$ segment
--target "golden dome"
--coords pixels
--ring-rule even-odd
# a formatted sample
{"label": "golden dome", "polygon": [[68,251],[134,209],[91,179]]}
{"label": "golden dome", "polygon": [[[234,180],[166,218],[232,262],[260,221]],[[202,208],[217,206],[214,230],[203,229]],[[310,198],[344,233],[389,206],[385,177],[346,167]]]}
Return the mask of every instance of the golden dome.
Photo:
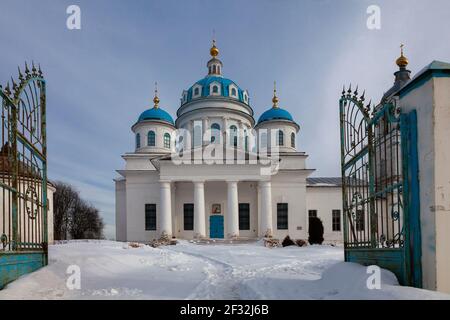
{"label": "golden dome", "polygon": [[401,56],[396,60],[396,64],[400,67],[402,68],[406,67],[409,63],[408,59],[404,56],[403,51],[404,44],[403,46],[403,44],[399,47],[401,47]]}
{"label": "golden dome", "polygon": [[210,50],[210,55],[214,58],[219,55],[219,49],[217,48],[215,44],[215,40],[213,40],[213,44]]}
{"label": "golden dome", "polygon": [[160,100],[156,95],[153,100],[153,101],[155,105],[155,107],[157,107],[160,101]]}

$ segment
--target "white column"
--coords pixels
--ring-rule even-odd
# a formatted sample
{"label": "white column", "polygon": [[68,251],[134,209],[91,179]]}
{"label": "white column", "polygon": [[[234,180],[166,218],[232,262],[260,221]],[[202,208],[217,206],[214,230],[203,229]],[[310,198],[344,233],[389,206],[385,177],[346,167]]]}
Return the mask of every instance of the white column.
{"label": "white column", "polygon": [[195,181],[194,184],[194,238],[206,238],[205,213],[205,208],[204,185],[204,181]]}
{"label": "white column", "polygon": [[227,227],[228,231],[227,238],[236,238],[239,236],[239,232],[238,199],[238,186],[237,181],[227,181],[227,193],[228,197],[227,204]]}
{"label": "white column", "polygon": [[172,236],[172,213],[171,206],[172,208],[171,199],[171,183],[168,181],[160,181],[160,199],[159,230],[160,236],[167,235],[170,239]]}
{"label": "white column", "polygon": [[272,236],[273,231],[272,220],[272,202],[271,185],[271,181],[260,181],[259,184],[261,196],[260,202],[261,204],[261,208],[260,212],[261,216],[259,227],[260,225],[259,232],[259,236],[262,237]]}

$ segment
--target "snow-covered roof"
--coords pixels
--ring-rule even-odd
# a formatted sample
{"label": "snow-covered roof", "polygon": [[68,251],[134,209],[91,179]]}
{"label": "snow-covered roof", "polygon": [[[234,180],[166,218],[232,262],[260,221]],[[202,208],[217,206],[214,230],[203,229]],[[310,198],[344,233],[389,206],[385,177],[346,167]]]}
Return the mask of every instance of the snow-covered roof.
{"label": "snow-covered roof", "polygon": [[342,178],[340,177],[312,177],[306,179],[307,181],[307,186],[320,187],[327,187],[325,186],[334,187],[338,187],[342,186]]}

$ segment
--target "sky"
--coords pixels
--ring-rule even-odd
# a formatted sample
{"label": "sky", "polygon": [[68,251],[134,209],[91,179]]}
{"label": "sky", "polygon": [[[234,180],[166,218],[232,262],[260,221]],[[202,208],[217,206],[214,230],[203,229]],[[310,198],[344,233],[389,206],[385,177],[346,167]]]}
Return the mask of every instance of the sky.
{"label": "sky", "polygon": [[[365,89],[367,100],[379,101],[383,93],[392,86],[400,44],[404,43],[412,76],[433,60],[450,62],[450,18],[450,0],[421,1],[417,0],[288,0],[168,1],[120,0],[62,1],[0,0],[0,83],[5,85],[11,76],[17,78],[17,66],[33,60],[41,65],[47,84],[48,168],[49,179],[72,183],[84,198],[100,209],[105,225],[105,236],[114,238],[115,195],[113,179],[119,175],[115,172],[126,164],[120,155],[134,150],[134,137],[130,129],[142,112],[152,106],[154,83],[158,82],[160,105],[174,117],[179,106],[182,91],[204,77],[214,30],[222,62],[224,76],[233,80],[242,88],[248,90],[256,118],[271,106],[273,81],[277,81],[277,90],[281,107],[287,109],[301,127],[297,143],[300,150],[308,154],[307,166],[317,169],[313,176],[340,176],[340,155],[338,101],[343,84],[358,84],[361,91]],[[81,10],[81,30],[68,30],[66,8],[77,4]],[[369,5],[377,5],[380,9],[380,29],[371,30],[367,26]]]}

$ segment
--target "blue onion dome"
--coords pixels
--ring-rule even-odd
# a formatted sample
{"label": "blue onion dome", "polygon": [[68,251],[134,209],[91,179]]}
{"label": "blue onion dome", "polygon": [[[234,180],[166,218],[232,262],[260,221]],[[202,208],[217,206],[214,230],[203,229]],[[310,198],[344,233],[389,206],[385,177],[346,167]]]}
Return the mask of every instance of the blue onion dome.
{"label": "blue onion dome", "polygon": [[290,113],[287,111],[281,108],[274,108],[272,107],[261,115],[258,120],[258,124],[265,121],[274,120],[283,120],[294,121]]}
{"label": "blue onion dome", "polygon": [[[183,102],[186,103],[191,101],[197,98],[203,97],[207,97],[215,94],[219,96],[233,98],[243,103],[248,104],[248,96],[246,96],[245,90],[243,90],[233,81],[229,79],[219,76],[215,76],[209,75],[204,78],[198,81],[186,91],[187,95]],[[218,92],[212,92],[214,84],[218,84]]]}
{"label": "blue onion dome", "polygon": [[183,95],[181,103],[182,105],[198,98],[210,97],[226,97],[249,105],[249,99],[247,91],[242,89],[233,81],[222,76],[223,65],[221,61],[218,57],[219,52],[214,39],[210,52],[211,58],[207,64],[208,73],[206,77],[198,81],[187,90],[183,92]]}
{"label": "blue onion dome", "polygon": [[166,122],[172,125],[174,125],[174,121],[170,114],[159,107],[159,101],[160,101],[157,95],[157,91],[155,91],[155,96],[153,100],[154,104],[154,107],[150,109],[143,112],[139,117],[138,122],[144,121],[147,120],[157,120]]}
{"label": "blue onion dome", "polygon": [[259,124],[266,121],[277,120],[283,120],[290,121],[296,124],[297,125],[293,119],[292,115],[286,110],[279,107],[278,104],[279,99],[278,98],[276,94],[276,89],[274,84],[274,93],[272,101],[273,102],[273,106],[269,109],[264,112],[259,118],[257,124]]}

